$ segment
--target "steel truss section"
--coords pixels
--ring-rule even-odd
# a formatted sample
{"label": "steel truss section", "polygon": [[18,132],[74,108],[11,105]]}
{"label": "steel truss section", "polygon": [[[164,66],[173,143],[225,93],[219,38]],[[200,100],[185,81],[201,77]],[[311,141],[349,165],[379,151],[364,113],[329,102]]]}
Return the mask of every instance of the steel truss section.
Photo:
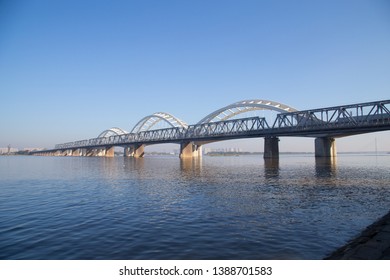
{"label": "steel truss section", "polygon": [[116,146],[123,146],[139,144],[170,143],[179,143],[183,141],[210,140],[218,140],[250,137],[283,136],[316,136],[320,135],[341,136],[385,130],[390,129],[390,100],[381,101],[316,109],[312,110],[298,111],[283,113],[278,114],[272,126],[269,126],[265,118],[256,117],[239,119],[235,119],[213,122],[200,123],[188,126],[176,126],[164,129],[139,131],[138,133],[128,133],[124,134],[118,131],[109,137],[106,133],[101,137],[55,145],[55,150],[61,150],[87,148],[94,148]]}
{"label": "steel truss section", "polygon": [[268,123],[266,122],[265,118],[255,117],[250,118],[238,119],[233,120],[205,123],[189,126],[186,133],[186,138],[203,138],[217,136],[228,136],[242,134],[254,131],[269,129]]}
{"label": "steel truss section", "polygon": [[272,128],[275,129],[280,129],[293,128],[297,130],[312,129],[316,128],[321,129],[333,129],[350,127],[374,126],[389,123],[390,115],[390,100],[385,100],[385,101],[348,105],[336,107],[323,108],[312,110],[278,114]]}

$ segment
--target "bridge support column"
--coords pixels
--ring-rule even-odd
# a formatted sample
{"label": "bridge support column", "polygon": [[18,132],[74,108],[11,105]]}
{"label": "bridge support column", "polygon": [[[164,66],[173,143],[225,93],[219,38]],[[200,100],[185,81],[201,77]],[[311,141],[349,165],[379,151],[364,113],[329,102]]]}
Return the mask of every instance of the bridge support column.
{"label": "bridge support column", "polygon": [[107,147],[103,150],[105,150],[105,157],[114,157],[115,153],[115,147],[113,146],[111,147]]}
{"label": "bridge support column", "polygon": [[96,148],[92,150],[92,152],[91,156],[97,156],[95,157],[103,156],[104,149],[98,148]]}
{"label": "bridge support column", "polygon": [[268,159],[275,159],[279,158],[279,138],[277,137],[265,137],[264,146],[264,151],[263,158]]}
{"label": "bridge support column", "polygon": [[134,155],[132,155],[136,158],[139,158],[144,157],[144,151],[145,145],[138,145],[140,146],[136,146],[134,149]]}
{"label": "bridge support column", "polygon": [[336,146],[335,139],[330,137],[323,137],[319,138],[316,138],[315,141],[315,157],[336,157]]}
{"label": "bridge support column", "polygon": [[125,147],[124,152],[124,156],[126,157],[130,157],[139,158],[144,157],[144,151],[145,145],[141,144],[142,145],[138,145]]}
{"label": "bridge support column", "polygon": [[71,155],[74,156],[80,156],[80,149],[73,149]]}
{"label": "bridge support column", "polygon": [[90,156],[94,156],[94,150],[92,149],[86,149],[85,156],[90,157]]}
{"label": "bridge support column", "polygon": [[85,158],[87,151],[87,149],[83,148],[81,149],[80,150],[80,156],[84,156]]}
{"label": "bridge support column", "polygon": [[131,147],[125,147],[124,150],[124,157],[131,157]]}
{"label": "bridge support column", "polygon": [[202,155],[202,150],[201,145],[196,144],[193,142],[182,142],[180,145],[180,158],[190,158],[201,157]]}

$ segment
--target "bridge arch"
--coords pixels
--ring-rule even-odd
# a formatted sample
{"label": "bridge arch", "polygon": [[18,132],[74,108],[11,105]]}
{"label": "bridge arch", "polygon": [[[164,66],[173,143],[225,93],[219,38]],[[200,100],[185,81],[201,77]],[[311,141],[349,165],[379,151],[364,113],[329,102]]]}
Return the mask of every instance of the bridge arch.
{"label": "bridge arch", "polygon": [[96,138],[100,138],[113,136],[117,135],[128,134],[128,132],[122,129],[117,127],[113,127],[113,128],[108,129],[100,133],[98,137]]}
{"label": "bridge arch", "polygon": [[268,100],[256,99],[252,100],[245,100],[233,103],[225,107],[219,109],[211,113],[199,121],[198,124],[213,122],[218,121],[223,121],[231,118],[239,114],[251,111],[260,110],[271,110],[276,111],[282,113],[298,111],[293,107],[277,102]]}
{"label": "bridge arch", "polygon": [[131,131],[131,133],[137,133],[143,131],[147,131],[149,130],[157,124],[162,121],[166,123],[171,127],[182,127],[187,128],[188,124],[181,120],[168,113],[162,112],[158,112],[151,115],[149,115],[143,118],[135,125]]}

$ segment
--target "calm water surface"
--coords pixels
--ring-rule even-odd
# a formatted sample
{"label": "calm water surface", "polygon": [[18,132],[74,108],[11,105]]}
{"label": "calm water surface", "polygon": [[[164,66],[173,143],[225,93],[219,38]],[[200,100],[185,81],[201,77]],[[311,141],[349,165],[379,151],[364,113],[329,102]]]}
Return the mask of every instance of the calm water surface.
{"label": "calm water surface", "polygon": [[259,156],[221,157],[204,157],[200,160],[181,160],[175,157],[153,157],[141,159],[122,158],[44,157],[0,157],[0,259],[321,259],[356,235],[365,227],[390,210],[390,155],[340,155],[335,163],[315,160],[314,155],[290,155],[281,157],[279,162],[266,162]]}

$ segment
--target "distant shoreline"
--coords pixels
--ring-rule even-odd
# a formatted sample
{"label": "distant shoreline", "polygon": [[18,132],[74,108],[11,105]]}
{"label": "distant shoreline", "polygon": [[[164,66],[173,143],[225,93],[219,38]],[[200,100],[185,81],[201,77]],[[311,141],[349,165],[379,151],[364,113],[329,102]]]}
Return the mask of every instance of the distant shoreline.
{"label": "distant shoreline", "polygon": [[[263,152],[211,152],[204,155],[209,156],[232,156],[251,155],[263,155]],[[351,155],[355,154],[364,155],[390,155],[390,152],[377,152],[373,151],[371,152],[338,152],[339,155]],[[279,152],[280,155],[312,155],[315,153],[313,152]]]}
{"label": "distant shoreline", "polygon": [[[208,152],[202,156],[218,157],[223,156],[238,156],[263,155],[263,152]],[[372,151],[370,152],[338,152],[337,155],[374,155],[383,156],[390,155],[390,152],[383,151],[379,152]],[[0,154],[0,156],[24,156],[33,155],[28,151],[17,151],[19,152],[4,153]],[[178,154],[165,152],[146,152],[144,156],[178,156]],[[314,155],[314,152],[279,152],[280,155]],[[116,151],[115,156],[123,156],[123,153],[117,153]]]}

